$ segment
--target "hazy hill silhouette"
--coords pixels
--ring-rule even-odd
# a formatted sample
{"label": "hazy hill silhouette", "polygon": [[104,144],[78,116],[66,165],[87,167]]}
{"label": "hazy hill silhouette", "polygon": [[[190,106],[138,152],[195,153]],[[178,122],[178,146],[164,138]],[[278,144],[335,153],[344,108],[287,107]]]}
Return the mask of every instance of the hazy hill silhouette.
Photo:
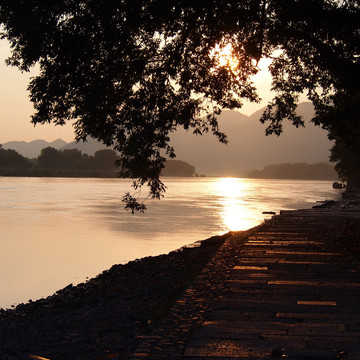
{"label": "hazy hill silhouette", "polygon": [[260,169],[269,164],[296,162],[316,163],[329,161],[329,151],[331,144],[327,137],[327,132],[309,122],[313,114],[313,108],[311,103],[301,103],[298,110],[299,114],[304,116],[306,128],[296,128],[288,122],[284,122],[284,132],[278,137],[274,135],[265,137],[265,125],[258,122],[263,110],[259,110],[250,116],[247,116],[235,111],[226,111],[219,118],[220,129],[228,135],[229,144],[225,145],[218,142],[215,137],[210,134],[199,136],[181,130],[174,133],[171,138],[177,157],[194,165],[198,171],[207,175],[240,176],[251,169]]}
{"label": "hazy hill silhouette", "polygon": [[21,141],[12,141],[4,143],[3,146],[4,149],[11,149],[15,150],[20,154],[26,157],[31,158],[36,158],[40,153],[42,149],[48,147],[52,147],[58,150],[73,149],[79,149],[83,153],[90,155],[94,155],[96,151],[100,150],[105,148],[105,146],[93,139],[89,139],[86,143],[82,142],[82,141],[78,143],[74,142],[68,143],[58,138],[56,141],[50,142],[43,140],[37,140],[29,142]]}
{"label": "hazy hill silhouette", "polygon": [[[183,130],[176,131],[171,137],[177,158],[194,165],[198,172],[210,176],[240,176],[252,169],[261,169],[267,165],[273,164],[303,162],[312,163],[327,162],[329,158],[329,150],[331,144],[325,131],[309,122],[313,112],[312,103],[301,103],[297,112],[305,117],[306,127],[297,129],[289,123],[284,122],[284,132],[280,137],[274,136],[265,136],[265,125],[258,122],[263,110],[259,110],[249,117],[236,111],[225,111],[220,117],[219,121],[221,129],[228,135],[229,145],[220,144],[212,134],[197,136]],[[50,146],[59,150],[76,148],[87,154],[92,155],[98,150],[103,149],[105,146],[93,139],[89,139],[88,142],[73,142],[68,144],[60,139],[50,143],[43,140],[37,140],[29,143],[12,141],[2,145],[6,149],[14,149],[24,156],[31,158],[37,157],[40,153],[41,149]]]}
{"label": "hazy hill silhouette", "polygon": [[94,139],[90,138],[85,142],[81,141],[77,143],[75,141],[70,143],[63,146],[62,150],[69,149],[77,149],[81,151],[83,153],[90,155],[94,155],[96,151],[107,148],[106,147],[106,146]]}
{"label": "hazy hill silhouette", "polygon": [[62,149],[67,143],[60,139],[58,139],[52,142],[48,142],[44,140],[35,140],[30,142],[20,141],[12,141],[4,143],[3,146],[4,149],[11,149],[16,150],[20,154],[26,157],[30,158],[34,158],[38,156],[43,148],[52,147],[58,150]]}

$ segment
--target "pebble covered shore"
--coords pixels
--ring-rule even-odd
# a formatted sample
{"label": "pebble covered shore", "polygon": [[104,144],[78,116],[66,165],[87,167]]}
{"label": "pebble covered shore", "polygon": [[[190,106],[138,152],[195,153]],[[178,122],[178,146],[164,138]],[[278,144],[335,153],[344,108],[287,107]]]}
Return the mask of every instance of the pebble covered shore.
{"label": "pebble covered shore", "polygon": [[115,265],[95,278],[76,286],[69,285],[48,298],[18,305],[15,309],[0,310],[0,360],[18,360],[29,359],[29,355],[36,355],[53,360],[72,359],[107,359],[115,356],[120,359],[127,359],[138,344],[140,337],[151,332],[156,325],[216,252],[226,239],[227,234],[202,241],[198,247],[186,247],[168,254],[136,260],[124,265]]}

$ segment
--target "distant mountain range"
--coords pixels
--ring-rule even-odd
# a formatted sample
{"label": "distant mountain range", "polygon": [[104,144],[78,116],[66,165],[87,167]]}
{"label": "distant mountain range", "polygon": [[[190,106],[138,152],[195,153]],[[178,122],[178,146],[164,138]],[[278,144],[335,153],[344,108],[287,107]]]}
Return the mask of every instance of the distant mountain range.
{"label": "distant mountain range", "polygon": [[[304,117],[306,127],[297,129],[285,120],[284,125],[284,133],[279,136],[265,136],[265,126],[258,121],[264,109],[256,112],[249,117],[236,111],[224,111],[219,118],[220,130],[228,134],[229,145],[220,144],[215,137],[210,134],[198,136],[180,129],[172,134],[171,143],[175,149],[177,158],[194,165],[199,173],[211,176],[241,176],[253,169],[260,169],[267,165],[272,164],[301,162],[310,163],[328,162],[331,144],[325,131],[309,122],[313,114],[313,108],[311,103],[300,103],[298,113]],[[50,146],[60,150],[65,149],[76,148],[87,154],[92,155],[98,150],[106,147],[92,138],[87,142],[67,143],[59,139],[52,142],[47,142],[43,140],[36,140],[28,143],[16,141],[7,142],[2,145],[6,149],[12,149],[29,158],[37,157],[43,148]]]}
{"label": "distant mountain range", "polygon": [[244,115],[236,111],[226,111],[222,113],[219,119],[220,130],[226,133],[229,141],[228,145],[221,144],[210,133],[200,136],[181,130],[177,131],[172,135],[171,139],[177,158],[193,164],[198,171],[209,176],[242,176],[250,170],[259,169],[271,164],[292,163],[310,163],[329,162],[331,143],[327,137],[327,132],[309,122],[314,112],[311,102],[299,103],[298,114],[303,116],[306,124],[305,128],[296,128],[288,121],[284,121],[284,132],[278,137],[274,135],[265,136],[266,124],[261,124],[259,120],[264,109],[260,110],[249,116]]}
{"label": "distant mountain range", "polygon": [[20,141],[12,141],[2,144],[4,149],[13,149],[22,155],[29,158],[36,158],[40,153],[42,149],[48,147],[52,147],[58,150],[71,149],[78,149],[85,153],[89,155],[93,155],[98,150],[103,149],[106,147],[99,142],[93,139],[90,139],[86,142],[74,142],[68,143],[60,139],[58,139],[52,142],[48,142],[44,140],[35,140],[30,142]]}

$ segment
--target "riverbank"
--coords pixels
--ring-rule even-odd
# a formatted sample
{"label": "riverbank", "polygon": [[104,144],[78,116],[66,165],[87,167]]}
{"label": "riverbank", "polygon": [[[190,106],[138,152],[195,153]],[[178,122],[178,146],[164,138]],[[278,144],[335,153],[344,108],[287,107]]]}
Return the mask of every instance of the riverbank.
{"label": "riverbank", "polygon": [[184,295],[172,308],[164,321],[150,336],[145,337],[132,356],[131,360],[161,360],[213,360],[217,359],[274,360],[278,358],[326,360],[358,360],[360,356],[360,345],[358,340],[360,317],[358,303],[360,296],[360,209],[352,206],[344,209],[331,208],[286,211],[261,225],[248,231],[229,237],[198,278],[193,282]]}
{"label": "riverbank", "polygon": [[167,253],[184,245],[232,230],[246,230],[262,222],[264,218],[261,211],[311,207],[318,200],[337,198],[338,191],[332,190],[330,182],[294,181],[257,181],[245,179],[167,178],[167,194],[161,201],[147,199],[148,209],[146,213],[133,216],[124,210],[121,201],[123,194],[131,189],[131,182],[121,179],[11,178],[0,178],[0,215],[0,256],[1,288],[6,289],[0,295],[0,308],[49,295],[73,282],[85,281],[87,276],[91,278],[114,264],[124,264],[135,259]]}
{"label": "riverbank", "polygon": [[149,334],[202,269],[218,250],[228,236],[224,235],[211,238],[198,243],[198,247],[183,248],[165,255],[144,258],[124,265],[115,265],[95,278],[76,286],[70,285],[45,299],[19,305],[11,310],[0,310],[0,360],[17,360],[33,354],[54,360],[99,359],[106,359],[112,354],[117,354],[120,359],[126,359],[138,345],[140,335]]}
{"label": "riverbank", "polygon": [[[202,322],[202,316],[211,302],[216,299],[224,288],[224,283],[231,272],[235,262],[239,260],[244,241],[272,223],[267,223],[244,232],[231,233],[203,241],[199,247],[187,248],[164,255],[146,258],[123,265],[116,265],[86,283],[64,288],[52,296],[38,301],[20,305],[11,310],[0,310],[0,360],[24,360],[30,353],[54,360],[70,359],[74,360],[89,359],[127,359],[135,354],[140,357],[149,353],[152,340],[162,341],[164,347],[181,354],[177,348],[182,348],[192,327]],[[343,254],[342,261],[347,264],[352,264],[354,269],[359,269],[360,259],[360,230],[359,209],[356,202],[328,204],[324,208],[285,212],[280,217],[296,215],[302,219],[302,227],[315,224],[306,218],[321,217],[322,228],[315,227],[326,239],[326,246]],[[167,321],[170,309],[170,318],[176,314],[176,322]],[[274,221],[272,231],[276,232],[277,226]]]}

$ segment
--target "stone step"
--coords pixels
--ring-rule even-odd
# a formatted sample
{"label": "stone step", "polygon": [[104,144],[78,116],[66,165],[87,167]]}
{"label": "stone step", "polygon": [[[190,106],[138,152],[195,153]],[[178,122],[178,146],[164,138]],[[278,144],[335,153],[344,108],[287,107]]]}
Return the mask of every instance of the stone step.
{"label": "stone step", "polygon": [[227,299],[226,300],[222,299],[222,300],[212,305],[212,311],[216,311],[218,312],[223,311],[228,313],[233,312],[235,317],[238,313],[254,311],[255,312],[262,311],[273,312],[274,314],[280,312],[290,312],[295,311],[299,313],[309,313],[307,314],[316,313],[341,314],[352,314],[360,310],[354,308],[354,306],[337,306],[325,304],[326,305],[313,304],[315,305],[299,304],[294,301],[290,302],[270,301],[239,301]]}
{"label": "stone step", "polygon": [[[320,360],[333,360],[338,359],[338,354],[335,349],[311,349],[307,348],[306,342],[298,339],[293,340],[289,339],[285,343],[282,338],[276,339],[259,339],[239,341],[220,339],[221,340],[206,339],[198,339],[186,347],[184,357],[187,358],[202,358],[207,359],[210,357],[221,359],[227,358],[248,359],[260,358],[265,359],[285,357],[297,359],[306,358]],[[276,354],[276,357],[271,356]]]}

